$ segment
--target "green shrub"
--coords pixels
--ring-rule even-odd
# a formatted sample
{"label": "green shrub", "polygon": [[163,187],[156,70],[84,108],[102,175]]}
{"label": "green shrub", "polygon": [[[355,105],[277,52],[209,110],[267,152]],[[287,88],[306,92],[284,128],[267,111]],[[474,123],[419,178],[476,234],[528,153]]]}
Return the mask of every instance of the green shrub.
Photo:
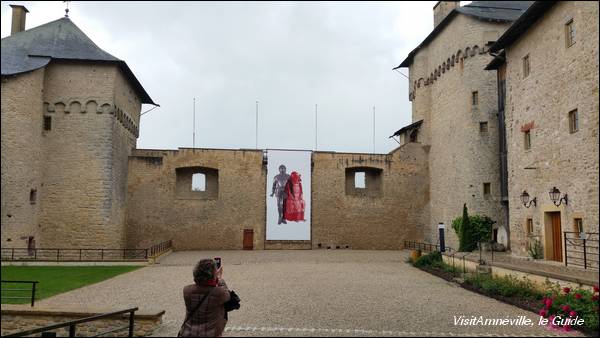
{"label": "green shrub", "polygon": [[443,263],[442,257],[440,252],[436,251],[433,252],[426,255],[423,255],[417,259],[414,263],[414,266],[419,267],[441,267]]}
{"label": "green shrub", "polygon": [[542,259],[543,257],[543,248],[541,243],[539,239],[535,238],[537,239],[533,240],[533,245],[530,245],[529,249],[528,250],[528,254],[534,259]]}
{"label": "green shrub", "polygon": [[513,276],[493,277],[487,274],[476,274],[467,277],[465,281],[467,283],[485,291],[489,294],[493,294],[508,297],[513,297],[537,299],[542,299],[543,293],[537,290],[532,282],[528,278],[519,279]]}
{"label": "green shrub", "polygon": [[[477,242],[487,242],[491,241],[492,228],[495,221],[484,215],[479,215],[469,216],[467,208],[465,203],[463,210],[463,216],[455,218],[452,222],[452,227],[459,239],[459,251],[463,251],[465,252],[474,250],[477,246]],[[464,223],[463,219],[468,219]],[[463,228],[463,223],[467,224]]]}

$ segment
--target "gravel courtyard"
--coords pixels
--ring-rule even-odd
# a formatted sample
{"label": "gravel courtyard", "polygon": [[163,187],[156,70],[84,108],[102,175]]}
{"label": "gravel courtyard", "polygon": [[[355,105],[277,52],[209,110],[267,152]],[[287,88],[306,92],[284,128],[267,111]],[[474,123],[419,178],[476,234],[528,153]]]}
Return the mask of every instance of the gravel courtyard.
{"label": "gravel courtyard", "polygon": [[[404,262],[408,252],[390,251],[315,250],[311,251],[227,251],[175,252],[163,258],[159,264],[140,269],[108,280],[41,301],[39,305],[75,306],[118,309],[137,305],[142,310],[166,310],[163,325],[156,336],[175,336],[184,317],[182,287],[192,282],[192,267],[201,257],[223,257],[224,277],[230,288],[236,291],[242,300],[242,309],[231,313],[225,336],[404,336],[535,335],[579,335],[575,333],[554,332],[537,326],[538,316],[526,311],[468,291],[412,267]],[[454,316],[461,316],[490,318],[516,318],[523,314],[537,324],[533,326],[454,326]]]}

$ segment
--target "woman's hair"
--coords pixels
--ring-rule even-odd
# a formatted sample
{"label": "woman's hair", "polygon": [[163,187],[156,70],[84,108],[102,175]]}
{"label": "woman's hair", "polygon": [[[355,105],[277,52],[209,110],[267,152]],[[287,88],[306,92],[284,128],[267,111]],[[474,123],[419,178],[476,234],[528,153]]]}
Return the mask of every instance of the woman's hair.
{"label": "woman's hair", "polygon": [[201,259],[196,265],[193,271],[193,276],[195,284],[203,284],[210,280],[215,280],[216,262],[212,259]]}

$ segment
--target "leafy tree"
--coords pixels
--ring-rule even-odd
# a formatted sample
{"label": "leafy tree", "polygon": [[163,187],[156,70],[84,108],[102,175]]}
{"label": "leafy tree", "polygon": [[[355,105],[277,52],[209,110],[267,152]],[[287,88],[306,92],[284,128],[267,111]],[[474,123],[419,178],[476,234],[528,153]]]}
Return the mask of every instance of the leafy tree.
{"label": "leafy tree", "polygon": [[[453,220],[452,226],[459,239],[459,250],[463,251],[464,247],[472,249],[468,250],[471,251],[477,247],[477,242],[487,242],[491,241],[492,228],[495,221],[484,215],[475,215],[469,216],[465,205],[463,212],[463,216],[458,217]],[[470,237],[469,243],[465,242],[462,235],[462,226],[465,212],[467,213],[471,236]]]}

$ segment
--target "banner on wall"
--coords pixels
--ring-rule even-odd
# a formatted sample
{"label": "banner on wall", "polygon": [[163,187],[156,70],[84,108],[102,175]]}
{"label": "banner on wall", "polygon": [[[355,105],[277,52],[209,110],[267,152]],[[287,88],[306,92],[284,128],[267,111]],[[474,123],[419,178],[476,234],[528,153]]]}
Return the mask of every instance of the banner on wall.
{"label": "banner on wall", "polygon": [[268,163],[267,168],[267,190],[266,203],[267,207],[266,228],[266,240],[311,240],[311,222],[310,218],[311,212],[311,151],[277,150],[267,150]]}

